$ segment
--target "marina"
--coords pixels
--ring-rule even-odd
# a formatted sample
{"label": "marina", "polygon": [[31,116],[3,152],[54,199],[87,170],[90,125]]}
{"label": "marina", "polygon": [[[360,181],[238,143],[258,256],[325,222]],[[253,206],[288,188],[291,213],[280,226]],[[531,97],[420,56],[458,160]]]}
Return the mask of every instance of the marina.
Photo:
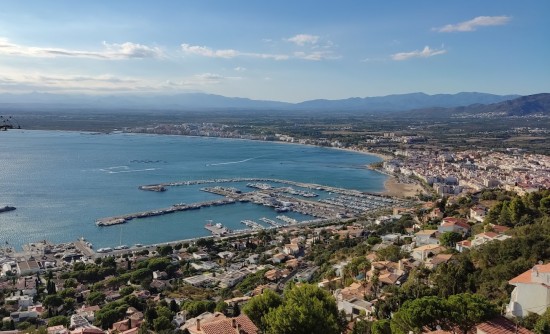
{"label": "marina", "polygon": [[276,218],[288,224],[297,224],[298,222],[297,220],[284,215],[278,215]]}
{"label": "marina", "polygon": [[256,230],[260,230],[265,228],[265,227],[256,222],[252,220],[242,220],[241,223],[250,228]]}
{"label": "marina", "polygon": [[280,227],[283,225],[271,219],[264,217],[263,217],[259,220],[265,223],[274,227]]}
{"label": "marina", "polygon": [[[300,221],[311,220],[317,217],[301,214],[282,203],[295,205],[297,210],[302,210],[299,200],[316,200],[328,197],[328,192],[320,189],[331,186],[376,192],[382,189],[385,176],[358,167],[377,159],[372,156],[316,147],[223,139],[121,134],[97,135],[59,131],[13,131],[4,133],[2,143],[6,164],[5,177],[18,182],[5,183],[0,199],[0,204],[17,207],[17,211],[0,213],[1,240],[18,249],[24,244],[35,241],[37,235],[56,243],[68,242],[83,235],[95,245],[96,249],[119,246],[119,234],[111,231],[114,226],[124,226],[124,243],[130,246],[139,243],[144,245],[209,235],[204,226],[206,220],[220,221],[232,230],[238,230],[241,220],[251,218],[264,225],[258,218],[265,217],[277,221],[276,216],[280,212]],[[241,197],[236,204],[205,207],[199,210],[191,208],[171,214],[160,214],[153,212],[179,203],[192,204],[221,199],[227,196],[199,190],[202,187],[221,187],[227,194],[257,190],[257,193]],[[288,187],[302,191],[318,193],[319,197],[308,198],[276,190]],[[151,216],[126,220],[113,220],[114,225],[106,218],[126,216],[150,211]],[[262,190],[245,186],[254,181],[271,185],[273,189],[262,195]],[[75,141],[87,149],[79,151],[79,159],[74,159]],[[264,157],[237,164],[216,164],[234,161],[239,161],[258,156]],[[188,183],[181,186],[164,186],[164,183]],[[160,184],[165,190],[161,192],[162,187],[137,187]],[[300,187],[301,182],[312,185],[307,188]],[[16,230],[17,226],[29,226],[23,230]],[[32,164],[22,164],[17,161],[32,161]],[[96,226],[97,221],[103,221],[103,226]],[[264,203],[245,202],[250,199]],[[289,180],[278,184],[277,180]]]}
{"label": "marina", "polygon": [[205,225],[205,229],[206,229],[211,232],[213,236],[223,236],[227,234],[232,233],[232,231],[220,223],[213,224],[213,223],[214,222],[210,221]]}

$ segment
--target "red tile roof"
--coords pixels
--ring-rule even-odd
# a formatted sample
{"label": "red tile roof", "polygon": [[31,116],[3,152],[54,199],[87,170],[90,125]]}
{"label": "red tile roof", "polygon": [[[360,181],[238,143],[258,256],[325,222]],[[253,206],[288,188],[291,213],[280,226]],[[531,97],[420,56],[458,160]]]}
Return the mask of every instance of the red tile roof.
{"label": "red tile roof", "polygon": [[478,333],[485,334],[534,334],[534,333],[525,328],[520,326],[516,327],[515,323],[503,317],[498,317],[477,325]]}
{"label": "red tile roof", "polygon": [[258,329],[249,318],[245,315],[241,315],[235,318],[225,318],[215,321],[210,322],[205,324],[201,326],[201,329],[204,334],[236,334],[236,329],[233,325],[233,319],[236,321],[236,325],[240,326],[241,333],[250,334],[258,334]]}
{"label": "red tile roof", "polygon": [[492,239],[498,236],[498,234],[494,232],[483,232],[485,233],[480,233],[475,236],[477,237],[481,237],[485,236]]}
{"label": "red tile roof", "polygon": [[469,240],[465,240],[457,242],[457,245],[460,245],[464,247],[471,247],[472,245],[471,241]]}
{"label": "red tile roof", "polygon": [[532,272],[535,267],[537,269],[539,273],[550,273],[550,263],[543,265],[537,265],[523,273],[517,276],[509,281],[510,284],[519,283],[533,283],[542,284],[537,282],[532,282]]}
{"label": "red tile roof", "polygon": [[465,219],[459,218],[449,217],[445,217],[447,218],[443,218],[443,223],[442,221],[441,226],[458,226],[468,230],[471,228],[470,226]]}

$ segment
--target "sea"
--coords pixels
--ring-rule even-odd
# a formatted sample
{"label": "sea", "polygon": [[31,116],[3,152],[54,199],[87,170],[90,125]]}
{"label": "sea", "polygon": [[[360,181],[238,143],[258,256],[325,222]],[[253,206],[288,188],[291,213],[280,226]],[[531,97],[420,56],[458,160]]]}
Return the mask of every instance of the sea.
{"label": "sea", "polygon": [[[383,191],[386,175],[366,169],[366,165],[381,160],[376,156],[328,148],[270,142],[215,138],[117,133],[105,134],[59,131],[8,130],[0,132],[0,207],[7,205],[15,206],[17,210],[0,213],[0,246],[9,245],[20,251],[23,244],[45,240],[57,243],[69,242],[82,237],[93,243],[94,248],[141,244],[154,244],[210,235],[204,226],[207,222],[221,223],[231,229],[245,229],[240,221],[246,219],[257,220],[262,217],[273,219],[278,215],[273,209],[249,203],[242,203],[207,208],[130,221],[125,224],[107,227],[97,227],[95,221],[101,218],[167,207],[179,203],[190,203],[221,198],[220,196],[200,191],[204,185],[170,187],[164,193],[138,190],[140,185],[168,182],[225,178],[264,178],[281,179],[375,192]],[[284,214],[301,221],[313,218],[297,213]],[[249,191],[245,182],[222,184]],[[321,199],[332,195],[318,190]]]}

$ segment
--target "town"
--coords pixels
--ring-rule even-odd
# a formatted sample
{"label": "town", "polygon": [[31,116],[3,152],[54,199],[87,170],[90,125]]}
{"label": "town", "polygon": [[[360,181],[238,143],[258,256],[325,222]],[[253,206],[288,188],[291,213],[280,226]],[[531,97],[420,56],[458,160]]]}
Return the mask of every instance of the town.
{"label": "town", "polygon": [[[531,230],[548,218],[550,198],[549,190],[540,190],[548,181],[537,168],[524,168],[516,158],[493,154],[483,157],[464,153],[454,155],[436,156],[407,154],[407,161],[386,160],[383,169],[404,178],[415,177],[425,183],[426,193],[413,200],[390,201],[390,206],[376,206],[370,209],[342,203],[357,203],[349,197],[361,195],[335,188],[329,190],[342,194],[344,202],[332,201],[324,206],[346,208],[347,217],[339,217],[333,208],[329,217],[311,224],[283,223],[268,229],[246,230],[242,233],[215,236],[156,245],[140,245],[102,253],[94,251],[85,239],[57,245],[44,240],[26,245],[22,253],[5,246],[1,253],[2,329],[9,332],[80,333],[145,333],[149,332],[216,333],[255,333],[275,331],[277,324],[265,321],[254,306],[262,298],[299,289],[318,289],[334,300],[337,312],[334,317],[339,332],[355,332],[368,325],[389,329],[404,310],[397,307],[402,299],[422,300],[438,291],[438,302],[446,304],[448,298],[463,298],[462,302],[469,303],[473,291],[499,304],[492,306],[488,300],[476,300],[475,305],[490,310],[475,319],[470,328],[480,329],[516,325],[500,315],[492,307],[502,307],[502,314],[517,319],[528,319],[544,314],[550,304],[543,293],[539,299],[532,298],[539,286],[536,282],[546,282],[550,266],[538,262],[534,242],[546,242],[548,233]],[[255,179],[248,180],[253,192],[241,194],[227,187],[212,187],[203,189],[240,200],[243,196],[263,202],[272,194],[311,196],[308,192],[270,186]],[[492,282],[483,277],[511,259],[499,259],[497,249],[504,253],[511,247],[523,247],[532,251],[527,259],[518,259],[514,270]],[[440,191],[437,180],[447,187],[461,187],[463,176],[482,172],[493,182],[479,188],[463,186],[459,191]],[[203,180],[145,186],[143,190],[190,184],[211,182]],[[545,169],[548,160],[522,162]],[[482,273],[476,282],[465,283],[477,272]],[[516,181],[514,187],[505,187],[506,182]],[[433,158],[440,163],[425,163]],[[438,322],[432,319],[427,328]],[[497,167],[508,172],[496,172]],[[214,180],[221,183],[233,180]]]}

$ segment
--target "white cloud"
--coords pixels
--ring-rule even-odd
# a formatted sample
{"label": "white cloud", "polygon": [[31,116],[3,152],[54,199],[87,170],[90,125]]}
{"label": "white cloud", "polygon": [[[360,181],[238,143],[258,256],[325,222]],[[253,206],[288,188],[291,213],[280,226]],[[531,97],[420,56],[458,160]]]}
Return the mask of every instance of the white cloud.
{"label": "white cloud", "polygon": [[471,20],[455,24],[449,24],[439,28],[433,28],[432,30],[440,32],[467,32],[476,31],[477,27],[486,26],[493,26],[504,25],[508,23],[512,18],[508,16],[478,16]]}
{"label": "white cloud", "polygon": [[[181,47],[184,53],[194,55],[213,58],[227,58],[225,59],[240,57],[244,57],[279,60],[298,59],[313,61],[316,61],[334,59],[338,59],[341,57],[328,50],[313,50],[309,52],[299,51],[295,52],[292,54],[274,54],[262,53],[244,52],[232,49],[227,49],[215,50],[205,46],[195,46],[183,43]],[[235,71],[242,71],[247,69],[240,67],[235,67]]]}
{"label": "white cloud", "polygon": [[61,57],[94,58],[92,59],[107,59],[105,60],[116,59],[145,58],[159,58],[163,56],[162,50],[157,47],[150,47],[145,45],[128,42],[120,44],[110,44],[103,41],[104,50],[98,51],[91,51],[73,50],[60,48],[42,47],[27,46],[13,43],[5,38],[0,38],[0,55],[50,58]]}
{"label": "white cloud", "polygon": [[197,55],[206,57],[217,58],[226,58],[226,59],[238,57],[246,57],[266,59],[285,60],[289,58],[287,55],[281,54],[252,53],[248,52],[243,52],[232,49],[225,49],[215,50],[205,46],[196,46],[184,43],[185,44],[181,44],[182,51],[188,54]]}
{"label": "white cloud", "polygon": [[248,70],[244,67],[243,67],[237,66],[239,67],[235,67],[234,70],[237,71],[242,72]]}
{"label": "white cloud", "polygon": [[295,44],[299,46],[303,46],[307,44],[313,45],[317,43],[319,40],[319,36],[306,34],[299,34],[287,39],[286,40]]}
{"label": "white cloud", "polygon": [[404,52],[398,53],[391,55],[392,60],[401,61],[406,60],[412,58],[424,58],[431,57],[437,55],[445,54],[448,51],[444,49],[432,49],[428,46],[424,46],[426,47],[422,50],[417,50],[409,52]]}
{"label": "white cloud", "polygon": [[103,42],[103,44],[107,50],[106,55],[117,58],[159,58],[164,56],[164,55],[161,49],[157,47],[150,47],[145,45],[128,42],[121,44],[108,44],[107,42]]}
{"label": "white cloud", "polygon": [[195,46],[183,43],[185,44],[181,44],[181,47],[184,52],[188,54],[198,55],[207,57],[220,58],[233,58],[239,55],[238,51],[230,49],[220,50],[213,50],[205,46]]}
{"label": "white cloud", "polygon": [[294,57],[299,59],[317,61],[329,59],[338,59],[341,57],[336,55],[335,55],[330,51],[314,51],[309,53],[305,52],[296,52],[294,53]]}

